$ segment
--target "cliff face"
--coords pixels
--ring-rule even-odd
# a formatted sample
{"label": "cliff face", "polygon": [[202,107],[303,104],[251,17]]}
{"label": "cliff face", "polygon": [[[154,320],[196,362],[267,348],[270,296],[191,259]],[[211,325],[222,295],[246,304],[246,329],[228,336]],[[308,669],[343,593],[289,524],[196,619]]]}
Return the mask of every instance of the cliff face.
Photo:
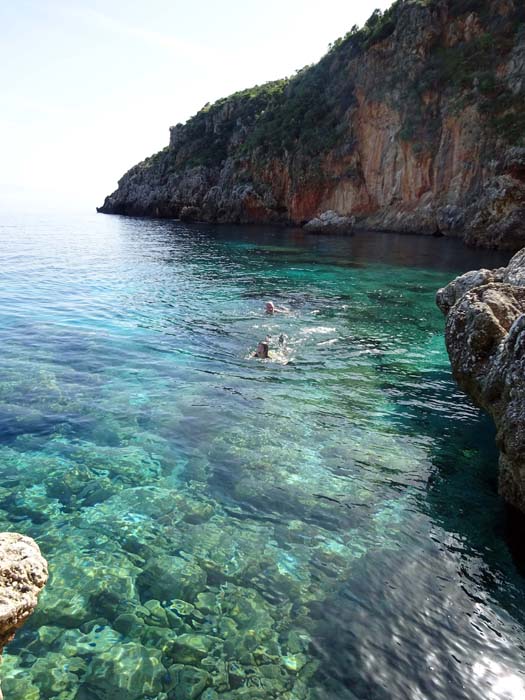
{"label": "cliff face", "polygon": [[475,402],[492,416],[497,428],[497,440],[500,451],[499,491],[508,502],[525,513],[525,248],[511,260],[508,267],[495,270],[482,270],[465,274],[437,293],[437,304],[447,316],[446,341],[454,376],[460,386]]}
{"label": "cliff face", "polygon": [[521,0],[398,0],[387,13],[374,13],[363,29],[355,29],[334,44],[319,64],[303,69],[295,77],[242,92],[206,107],[184,125],[172,127],[169,147],[131,169],[99,210],[106,213],[186,218],[215,222],[268,222],[300,224],[328,210],[354,218],[366,228],[462,236],[469,244],[516,249],[525,243],[525,8]]}

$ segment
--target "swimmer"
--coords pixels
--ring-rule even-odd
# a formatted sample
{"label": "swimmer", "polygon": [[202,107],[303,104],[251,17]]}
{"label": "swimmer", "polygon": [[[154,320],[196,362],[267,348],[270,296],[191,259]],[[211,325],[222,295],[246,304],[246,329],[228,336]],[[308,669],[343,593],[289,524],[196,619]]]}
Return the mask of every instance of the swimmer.
{"label": "swimmer", "polygon": [[269,345],[267,341],[262,341],[258,343],[257,349],[253,355],[253,357],[256,357],[260,359],[269,359]]}
{"label": "swimmer", "polygon": [[276,307],[272,301],[267,301],[265,304],[265,309],[267,314],[282,313],[289,313],[290,311],[288,308],[284,307],[280,308]]}

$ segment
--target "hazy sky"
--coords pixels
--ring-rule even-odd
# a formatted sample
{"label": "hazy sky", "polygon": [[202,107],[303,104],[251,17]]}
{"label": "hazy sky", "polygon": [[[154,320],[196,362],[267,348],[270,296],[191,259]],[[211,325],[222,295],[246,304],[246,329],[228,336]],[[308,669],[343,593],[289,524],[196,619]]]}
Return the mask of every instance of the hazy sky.
{"label": "hazy sky", "polygon": [[0,208],[94,209],[115,188],[119,177],[132,165],[168,144],[168,126],[187,119],[206,103],[248,86],[291,75],[295,70],[320,58],[332,40],[345,34],[353,24],[362,24],[376,7],[389,7],[391,0],[259,0],[184,0],[8,0],[0,3],[0,66],[0,148],[2,168],[0,179]]}

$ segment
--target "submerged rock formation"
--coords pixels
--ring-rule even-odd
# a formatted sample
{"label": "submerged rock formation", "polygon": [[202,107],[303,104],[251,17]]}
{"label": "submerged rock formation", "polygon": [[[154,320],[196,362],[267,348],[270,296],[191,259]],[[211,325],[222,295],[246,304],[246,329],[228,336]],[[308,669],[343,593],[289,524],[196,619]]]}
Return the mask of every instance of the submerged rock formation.
{"label": "submerged rock formation", "polygon": [[476,404],[485,409],[494,419],[497,429],[497,440],[500,451],[499,492],[509,503],[525,513],[525,248],[513,257],[507,268],[470,272],[458,278],[437,294],[437,304],[447,316],[446,341],[454,376],[460,386]]}
{"label": "submerged rock formation", "polygon": [[[15,533],[0,533],[0,656],[4,647],[13,637],[17,629],[20,628],[36,607],[38,595],[47,581],[47,564],[35,542],[28,537]],[[0,699],[2,694],[0,689]]]}
{"label": "submerged rock formation", "polygon": [[525,242],[525,8],[522,0],[398,0],[384,14],[377,10],[362,29],[353,28],[344,38],[337,40],[318,64],[304,68],[293,77],[243,91],[205,107],[185,124],[172,127],[169,146],[131,169],[98,211],[119,214],[182,218],[214,222],[268,222],[300,225],[331,209],[341,216],[356,217],[358,225],[366,228],[461,236],[472,245],[518,250]]}

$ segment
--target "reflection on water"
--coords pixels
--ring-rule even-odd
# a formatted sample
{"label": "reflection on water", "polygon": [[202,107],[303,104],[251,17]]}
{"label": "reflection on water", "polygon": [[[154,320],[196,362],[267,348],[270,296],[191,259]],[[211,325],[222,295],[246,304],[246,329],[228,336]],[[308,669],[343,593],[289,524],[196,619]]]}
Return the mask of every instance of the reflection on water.
{"label": "reflection on water", "polygon": [[[318,700],[523,698],[525,690],[523,580],[516,570],[503,536],[504,514],[496,493],[493,430],[452,383],[442,337],[443,321],[434,305],[434,291],[459,271],[505,263],[505,257],[465,250],[455,241],[378,234],[341,238],[308,236],[299,231],[206,227],[98,216],[89,218],[5,220],[1,229],[3,255],[0,320],[3,362],[0,368],[0,528],[19,530],[37,539],[50,563],[51,579],[35,615],[10,647],[2,668],[3,688],[11,700],[257,699]],[[274,361],[253,360],[253,349],[268,335]],[[266,316],[263,302],[270,299],[290,313]]]}

